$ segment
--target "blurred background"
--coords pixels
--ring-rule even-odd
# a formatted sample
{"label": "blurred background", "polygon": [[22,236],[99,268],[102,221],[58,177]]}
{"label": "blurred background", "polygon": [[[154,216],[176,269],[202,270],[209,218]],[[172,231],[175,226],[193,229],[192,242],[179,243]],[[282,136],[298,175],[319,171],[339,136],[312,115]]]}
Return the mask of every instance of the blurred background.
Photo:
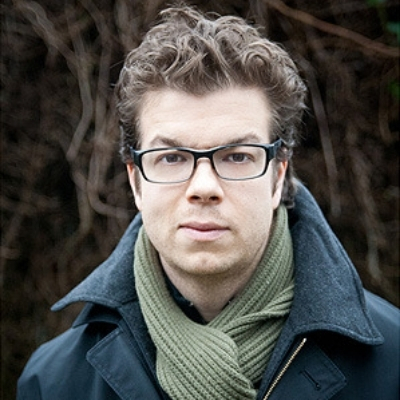
{"label": "blurred background", "polygon": [[[81,308],[78,304],[60,313],[50,313],[49,307],[85,277],[108,256],[136,212],[128,184],[124,166],[118,157],[118,131],[113,109],[112,90],[126,53],[139,44],[144,33],[154,22],[159,11],[172,2],[158,0],[39,0],[5,0],[1,5],[1,263],[0,275],[1,295],[1,399],[14,399],[16,380],[32,351],[42,343],[67,329]],[[391,0],[265,0],[235,1],[186,1],[206,11],[238,15],[261,26],[265,35],[284,45],[296,61],[310,89],[303,142],[294,155],[298,176],[314,194],[331,225],[348,252],[368,289],[399,306],[399,148],[399,2]]]}

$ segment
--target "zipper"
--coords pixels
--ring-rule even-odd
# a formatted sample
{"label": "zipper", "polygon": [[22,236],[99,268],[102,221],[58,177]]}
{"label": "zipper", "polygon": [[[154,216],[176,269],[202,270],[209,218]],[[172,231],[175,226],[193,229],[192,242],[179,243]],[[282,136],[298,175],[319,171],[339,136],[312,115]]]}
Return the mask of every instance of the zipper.
{"label": "zipper", "polygon": [[267,400],[270,396],[273,391],[276,387],[283,376],[298,354],[304,346],[307,340],[307,338],[303,338],[302,340],[288,360],[282,369],[276,377],[272,383],[266,394],[263,398],[263,400]]}

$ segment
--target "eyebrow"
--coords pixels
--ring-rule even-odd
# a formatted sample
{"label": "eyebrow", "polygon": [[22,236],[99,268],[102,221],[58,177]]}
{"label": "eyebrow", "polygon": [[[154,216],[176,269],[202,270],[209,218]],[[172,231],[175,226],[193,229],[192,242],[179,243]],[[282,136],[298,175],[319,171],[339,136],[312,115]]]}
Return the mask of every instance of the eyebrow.
{"label": "eyebrow", "polygon": [[[181,141],[168,137],[161,135],[157,135],[149,144],[151,148],[155,146],[178,147],[190,147],[185,145]],[[249,133],[242,136],[234,138],[226,143],[222,143],[221,145],[233,144],[256,143],[260,143],[260,138],[254,133]]]}

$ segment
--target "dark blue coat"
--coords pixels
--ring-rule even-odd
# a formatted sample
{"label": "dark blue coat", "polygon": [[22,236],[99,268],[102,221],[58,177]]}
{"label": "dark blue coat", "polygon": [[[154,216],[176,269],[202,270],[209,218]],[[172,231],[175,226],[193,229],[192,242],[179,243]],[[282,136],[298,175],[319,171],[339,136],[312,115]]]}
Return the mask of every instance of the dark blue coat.
{"label": "dark blue coat", "polygon": [[[358,276],[348,257],[326,222],[314,200],[305,188],[301,187],[296,199],[296,207],[290,213],[290,224],[295,256],[295,295],[291,311],[266,370],[259,389],[258,399],[281,400],[399,400],[399,346],[400,318],[399,311],[381,298],[363,290]],[[158,384],[155,372],[155,349],[149,337],[134,287],[133,264],[133,248],[141,222],[140,215],[132,223],[111,256],[85,280],[52,308],[58,311],[73,302],[83,301],[87,304],[71,329],[41,347],[32,355],[18,383],[18,400],[93,400],[136,399],[150,400],[169,399]]]}

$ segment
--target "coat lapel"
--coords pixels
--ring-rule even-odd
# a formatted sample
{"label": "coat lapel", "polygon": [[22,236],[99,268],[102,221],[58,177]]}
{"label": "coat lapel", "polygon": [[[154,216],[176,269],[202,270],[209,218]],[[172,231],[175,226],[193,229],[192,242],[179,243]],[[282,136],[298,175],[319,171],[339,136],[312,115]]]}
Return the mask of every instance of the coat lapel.
{"label": "coat lapel", "polygon": [[148,374],[148,368],[142,363],[143,358],[136,349],[128,332],[120,327],[118,327],[92,348],[87,354],[87,360],[97,371],[119,396],[123,400],[162,400],[163,398],[157,391],[158,385],[155,385],[152,376]]}

